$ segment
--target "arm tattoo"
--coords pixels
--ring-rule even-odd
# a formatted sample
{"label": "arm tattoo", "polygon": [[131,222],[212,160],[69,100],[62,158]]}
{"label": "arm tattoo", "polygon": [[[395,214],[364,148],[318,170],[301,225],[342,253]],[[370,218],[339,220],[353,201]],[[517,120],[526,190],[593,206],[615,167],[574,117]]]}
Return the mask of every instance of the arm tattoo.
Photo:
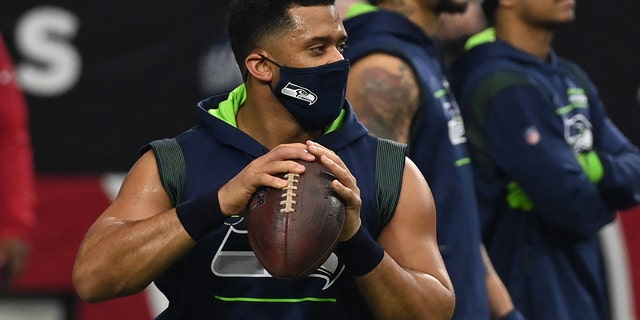
{"label": "arm tattoo", "polygon": [[394,72],[381,67],[372,67],[364,70],[362,79],[365,79],[358,90],[358,96],[354,101],[354,107],[360,119],[373,135],[406,143],[408,142],[410,126],[418,105],[418,87],[412,70],[404,64]]}

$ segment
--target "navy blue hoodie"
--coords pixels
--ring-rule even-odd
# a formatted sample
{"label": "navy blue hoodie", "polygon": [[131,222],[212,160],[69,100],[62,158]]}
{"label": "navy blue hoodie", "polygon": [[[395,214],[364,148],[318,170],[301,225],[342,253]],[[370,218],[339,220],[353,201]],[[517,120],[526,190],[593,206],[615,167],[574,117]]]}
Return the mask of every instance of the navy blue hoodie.
{"label": "navy blue hoodie", "polygon": [[[336,254],[332,254],[320,268],[304,279],[296,280],[283,280],[272,277],[261,265],[252,251],[248,239],[246,222],[243,216],[230,218],[199,241],[195,246],[154,281],[169,300],[169,306],[158,319],[335,319],[370,319],[371,315],[352,277],[345,270],[345,265]],[[235,113],[242,103],[242,86],[228,95],[214,96],[199,103],[200,124],[176,137],[184,158],[185,168],[183,187],[177,204],[186,202],[204,194],[212,194],[254,159],[270,151],[253,138],[237,128],[235,124]],[[362,201],[361,216],[363,225],[373,237],[377,238],[385,223],[379,215],[380,206],[377,201],[376,176],[378,139],[367,134],[367,130],[357,119],[349,103],[345,102],[337,128],[317,138],[317,142],[335,151],[350,169],[357,180]],[[235,105],[235,111],[228,106]]]}
{"label": "navy blue hoodie", "polygon": [[489,319],[485,271],[480,253],[480,230],[471,167],[469,163],[464,128],[457,103],[451,93],[440,59],[440,54],[435,42],[417,26],[400,14],[386,10],[376,10],[343,21],[349,37],[344,55],[355,65],[359,59],[369,54],[381,52],[403,59],[414,71],[420,86],[420,106],[413,120],[409,144],[409,156],[417,165],[428,182],[435,200],[437,211],[437,238],[445,264],[456,293],[456,307],[453,319]]}
{"label": "navy blue hoodie", "polygon": [[[610,314],[605,273],[598,236],[599,230],[615,218],[616,210],[631,207],[640,201],[640,153],[608,119],[596,89],[583,71],[574,64],[551,53],[548,61],[543,61],[498,40],[476,46],[458,59],[452,70],[452,86],[460,104],[467,131],[474,168],[484,241],[495,267],[508,289],[517,308],[529,319],[610,319]],[[588,155],[594,160],[583,168],[579,161]]]}

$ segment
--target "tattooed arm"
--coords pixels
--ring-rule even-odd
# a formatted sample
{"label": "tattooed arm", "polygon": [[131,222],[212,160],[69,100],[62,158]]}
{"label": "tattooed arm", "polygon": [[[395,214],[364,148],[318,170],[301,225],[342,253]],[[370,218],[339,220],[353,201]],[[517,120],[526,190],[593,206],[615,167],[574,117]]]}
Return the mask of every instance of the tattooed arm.
{"label": "tattooed arm", "polygon": [[386,54],[376,53],[362,58],[352,65],[348,80],[347,97],[353,106],[359,118],[367,127],[372,135],[393,140],[404,143],[408,143],[411,123],[419,102],[419,90],[414,73],[411,69],[403,60]]}

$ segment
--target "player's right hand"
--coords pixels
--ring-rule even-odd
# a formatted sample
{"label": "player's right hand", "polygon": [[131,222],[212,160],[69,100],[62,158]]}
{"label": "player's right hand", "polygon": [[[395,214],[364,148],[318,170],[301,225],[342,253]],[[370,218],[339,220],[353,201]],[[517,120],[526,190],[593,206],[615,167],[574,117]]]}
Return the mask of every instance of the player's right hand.
{"label": "player's right hand", "polygon": [[242,214],[252,195],[260,187],[265,186],[280,189],[287,186],[287,180],[278,177],[276,175],[289,172],[301,174],[306,170],[304,166],[292,160],[299,159],[307,161],[314,161],[315,156],[308,152],[306,145],[301,143],[294,143],[292,144],[283,144],[277,146],[264,155],[252,161],[233,178],[220,188],[218,192],[218,198],[220,202],[220,207],[223,213],[228,216]]}

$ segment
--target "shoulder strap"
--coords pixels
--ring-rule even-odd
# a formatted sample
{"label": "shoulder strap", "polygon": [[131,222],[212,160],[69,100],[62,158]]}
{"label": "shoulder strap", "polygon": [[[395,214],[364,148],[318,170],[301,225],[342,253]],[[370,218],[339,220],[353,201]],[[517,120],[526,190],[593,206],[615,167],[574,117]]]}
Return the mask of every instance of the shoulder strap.
{"label": "shoulder strap", "polygon": [[377,147],[376,172],[376,195],[379,212],[379,220],[381,229],[390,221],[395,211],[399,198],[405,162],[405,158],[407,150],[407,145],[385,139],[379,139]]}
{"label": "shoulder strap", "polygon": [[157,160],[158,167],[161,179],[165,190],[169,193],[172,203],[174,206],[179,202],[185,178],[186,167],[182,151],[176,139],[174,138],[165,138],[167,139],[156,140],[150,143]]}
{"label": "shoulder strap", "polygon": [[[390,140],[380,139],[377,146],[376,173],[376,191],[378,207],[380,211],[379,216],[381,228],[389,222],[393,215],[399,199],[400,190],[401,186],[407,148],[405,144],[398,143]],[[173,204],[175,205],[179,202],[185,178],[185,163],[182,151],[175,138],[165,138],[167,139],[156,140],[150,143],[156,157],[162,182],[170,196]]]}

